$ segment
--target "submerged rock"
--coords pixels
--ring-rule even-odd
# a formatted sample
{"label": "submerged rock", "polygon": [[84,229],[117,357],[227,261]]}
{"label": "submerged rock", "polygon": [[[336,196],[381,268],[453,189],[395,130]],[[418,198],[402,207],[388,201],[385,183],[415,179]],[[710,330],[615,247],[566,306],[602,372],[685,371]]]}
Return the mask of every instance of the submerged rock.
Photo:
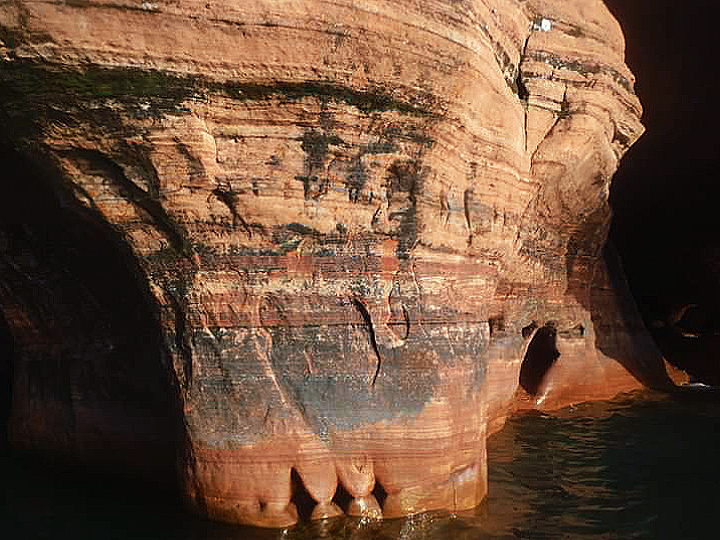
{"label": "submerged rock", "polygon": [[[340,484],[349,513],[396,516],[432,509],[460,510],[478,505],[486,491],[486,438],[514,407],[552,408],[639,387],[670,385],[660,357],[636,312],[612,251],[602,255],[610,218],[607,192],[619,159],[643,131],[632,75],[624,63],[622,30],[601,1],[417,2],[371,0],[362,6],[349,2],[129,2],[112,0],[100,3],[12,3],[0,7],[0,108],[10,160],[39,162],[5,183],[29,181],[74,233],[47,232],[35,220],[1,230],[0,305],[16,346],[10,437],[16,445],[57,449],[89,459],[120,443],[142,452],[168,442],[179,448],[184,493],[197,512],[217,520],[283,527],[296,521],[298,492],[317,504],[312,517],[335,516]],[[9,187],[24,195],[17,206],[33,206],[22,186]],[[109,253],[93,261],[98,245]]]}

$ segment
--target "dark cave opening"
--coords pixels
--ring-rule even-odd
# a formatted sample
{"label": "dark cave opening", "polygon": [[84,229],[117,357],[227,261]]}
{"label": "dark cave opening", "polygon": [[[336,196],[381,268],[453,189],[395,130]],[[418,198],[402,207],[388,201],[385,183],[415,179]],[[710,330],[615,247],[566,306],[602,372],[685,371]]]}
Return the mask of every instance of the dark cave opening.
{"label": "dark cave opening", "polygon": [[604,0],[621,25],[626,39],[626,62],[637,78],[635,88],[644,109],[642,121],[647,131],[625,155],[613,180],[610,198],[613,214],[610,238],[620,254],[627,280],[644,322],[666,359],[699,381],[715,385],[720,384],[720,365],[715,352],[720,346],[720,216],[716,208],[720,189],[717,181],[720,109],[708,79],[709,66],[715,65],[715,37],[718,6],[709,6],[701,12],[691,9],[680,9],[668,2]]}
{"label": "dark cave opening", "polygon": [[[106,484],[133,491],[132,482],[141,481],[155,490],[177,492],[177,455],[182,437],[182,418],[175,384],[169,370],[169,355],[160,334],[158,310],[131,250],[100,216],[76,203],[74,197],[62,190],[58,171],[40,156],[29,156],[8,146],[0,147],[0,168],[4,177],[4,195],[0,203],[0,309],[9,327],[0,327],[3,397],[3,419],[14,461],[45,474],[67,473],[67,478],[106,479]],[[14,363],[7,362],[10,348],[14,348]],[[5,406],[12,396],[13,407]]]}
{"label": "dark cave opening", "polygon": [[[291,489],[292,495],[291,502],[295,504],[299,518],[303,521],[309,521],[313,510],[317,503],[310,494],[305,486],[303,481],[296,469],[292,467],[291,472]],[[263,507],[263,503],[261,500],[261,510]]]}
{"label": "dark cave opening", "polygon": [[560,355],[556,345],[556,329],[553,324],[548,323],[535,332],[528,346],[521,365],[519,380],[519,384],[528,394],[533,395],[537,393],[545,375],[555,361]]}

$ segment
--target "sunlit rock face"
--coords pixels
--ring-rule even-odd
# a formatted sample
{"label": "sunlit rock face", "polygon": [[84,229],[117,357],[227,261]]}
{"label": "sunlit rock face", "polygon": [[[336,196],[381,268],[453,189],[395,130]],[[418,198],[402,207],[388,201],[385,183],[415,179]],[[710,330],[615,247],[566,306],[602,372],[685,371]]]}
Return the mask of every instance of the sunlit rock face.
{"label": "sunlit rock face", "polygon": [[[92,370],[62,371],[62,349],[50,345],[69,336],[50,334],[43,359],[56,367],[45,371],[27,353],[45,323],[27,304],[53,304],[47,296],[37,299],[5,285],[0,301],[17,349],[11,431],[16,443],[32,446],[52,433],[67,433],[69,452],[87,442],[70,423],[83,399],[45,400],[38,391],[54,376],[87,390],[113,370],[122,372],[136,392],[126,403],[155,403],[166,390],[182,412],[181,463],[183,489],[195,510],[216,520],[284,527],[298,519],[291,494],[302,490],[316,501],[313,518],[339,513],[396,516],[432,509],[461,510],[477,505],[486,492],[486,437],[513,407],[554,407],[667,381],[661,359],[638,320],[616,261],[601,256],[609,221],[608,188],[619,159],[642,132],[632,75],[624,64],[621,28],[600,1],[320,1],[109,2],[19,2],[0,5],[0,84],[3,130],[18,151],[46,162],[63,209],[103,228],[130,260],[124,271],[144,294],[148,332],[161,336],[142,366],[155,362],[170,374],[169,384],[133,382],[134,362],[114,363],[106,353]],[[1,282],[29,285],[39,266],[24,265],[16,278],[18,252],[5,248]],[[105,399],[89,398],[101,420]],[[32,415],[50,419],[37,430]]]}

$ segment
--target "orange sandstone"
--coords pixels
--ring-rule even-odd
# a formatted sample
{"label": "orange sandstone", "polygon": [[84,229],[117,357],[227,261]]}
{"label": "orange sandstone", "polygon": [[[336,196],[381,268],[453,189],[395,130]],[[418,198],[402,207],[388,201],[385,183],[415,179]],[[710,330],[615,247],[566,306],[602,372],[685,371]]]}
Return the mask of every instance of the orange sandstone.
{"label": "orange sandstone", "polygon": [[[317,504],[311,516],[321,518],[341,513],[392,517],[433,509],[460,510],[476,506],[487,492],[485,439],[514,407],[552,408],[635,388],[672,384],[634,309],[617,261],[603,250],[610,218],[608,189],[619,160],[643,131],[633,77],[624,63],[624,40],[618,24],[599,0],[470,1],[340,0],[195,2],[191,0],[64,2],[20,0],[0,6],[0,108],[13,144],[45,156],[70,196],[66,204],[111,229],[137,265],[136,277],[149,293],[185,427],[180,462],[185,493],[195,510],[215,520],[284,527],[298,520],[291,486],[305,490]],[[20,297],[6,286],[0,304],[20,348],[30,345],[37,325]],[[31,400],[19,386],[11,424],[16,438],[30,444],[37,435],[22,406]],[[333,500],[340,484],[352,500],[341,510]],[[67,447],[83,447],[79,435]]]}

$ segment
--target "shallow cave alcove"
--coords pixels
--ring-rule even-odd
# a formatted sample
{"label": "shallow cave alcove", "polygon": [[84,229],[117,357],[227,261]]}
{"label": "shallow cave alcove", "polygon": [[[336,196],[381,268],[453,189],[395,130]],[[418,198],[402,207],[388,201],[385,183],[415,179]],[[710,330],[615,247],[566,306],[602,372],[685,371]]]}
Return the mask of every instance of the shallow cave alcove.
{"label": "shallow cave alcove", "polygon": [[533,395],[537,394],[545,375],[552,365],[560,355],[556,345],[556,331],[555,326],[549,323],[537,330],[534,334],[528,346],[521,365],[519,380],[519,384],[528,394]]}
{"label": "shallow cave alcove", "polygon": [[614,178],[610,198],[613,214],[610,238],[619,252],[630,288],[646,325],[667,361],[685,371],[690,377],[709,384],[720,385],[720,363],[714,353],[720,346],[720,215],[717,208],[720,192],[716,177],[719,159],[717,126],[720,115],[710,81],[716,58],[714,46],[718,6],[705,6],[702,11],[680,8],[669,2],[606,0],[607,4],[622,26],[626,39],[626,60],[637,79],[635,88],[644,108],[642,121],[647,131],[624,157]]}
{"label": "shallow cave alcove", "polygon": [[119,240],[112,228],[90,209],[82,208],[62,189],[58,171],[51,163],[6,145],[0,148],[0,165],[4,178],[4,195],[0,200],[0,343],[4,439],[13,455],[12,462],[52,467],[45,473],[55,475],[59,469],[69,472],[68,479],[81,475],[111,479],[106,485],[119,486],[140,479],[164,490],[176,490],[176,457],[182,434],[182,424],[177,396],[159,328],[157,310],[130,249]]}

